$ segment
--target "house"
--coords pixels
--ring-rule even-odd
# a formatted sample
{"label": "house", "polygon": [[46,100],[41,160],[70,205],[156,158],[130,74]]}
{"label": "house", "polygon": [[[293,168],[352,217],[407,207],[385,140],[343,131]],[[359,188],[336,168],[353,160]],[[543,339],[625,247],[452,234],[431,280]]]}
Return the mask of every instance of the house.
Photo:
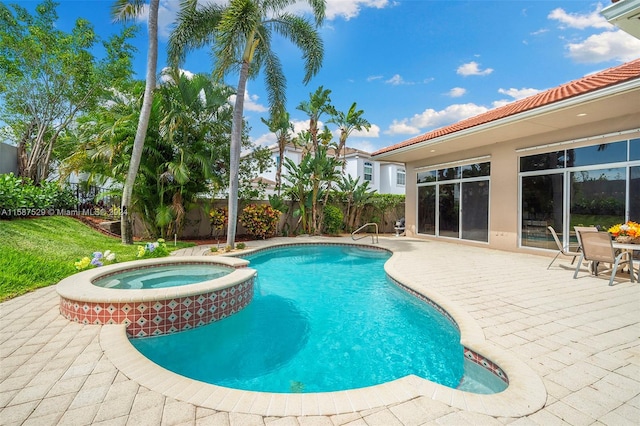
{"label": "house", "polygon": [[[371,154],[365,151],[346,147],[340,157],[345,159],[345,173],[353,178],[359,178],[360,183],[368,181],[370,188],[382,194],[404,194],[406,177],[404,165],[400,163],[374,160]],[[267,186],[267,196],[275,192],[277,164],[281,161],[277,144],[267,147],[271,150],[274,166],[255,179],[256,182],[261,182]],[[288,158],[298,165],[302,159],[303,149],[292,144],[287,144],[283,153],[283,158]],[[332,156],[336,153],[332,150],[328,150],[328,155]],[[282,166],[282,175],[286,174],[286,168]]]}
{"label": "house", "polygon": [[640,58],[576,80],[374,152],[372,160],[401,163],[406,165],[406,235],[428,239],[445,239],[503,250],[533,252],[556,247],[546,228],[553,225],[565,244],[576,241],[572,228],[577,225],[599,225],[603,227],[629,220],[640,221]]}

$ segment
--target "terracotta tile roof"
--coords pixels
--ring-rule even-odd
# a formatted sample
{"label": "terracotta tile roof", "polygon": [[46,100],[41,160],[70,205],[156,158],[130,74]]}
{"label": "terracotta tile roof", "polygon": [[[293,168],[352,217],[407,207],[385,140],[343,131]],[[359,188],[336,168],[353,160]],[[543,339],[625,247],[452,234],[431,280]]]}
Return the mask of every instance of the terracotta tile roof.
{"label": "terracotta tile roof", "polygon": [[373,153],[373,156],[389,152],[425,141],[433,139],[521,113],[554,103],[638,78],[640,77],[640,58],[579,79],[491,110],[481,114],[409,139],[394,145],[383,148]]}

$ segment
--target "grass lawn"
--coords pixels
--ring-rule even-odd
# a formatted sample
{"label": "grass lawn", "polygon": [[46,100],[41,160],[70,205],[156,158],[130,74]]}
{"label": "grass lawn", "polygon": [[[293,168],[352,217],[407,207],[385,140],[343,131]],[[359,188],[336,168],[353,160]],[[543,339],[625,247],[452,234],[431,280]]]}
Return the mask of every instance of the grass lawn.
{"label": "grass lawn", "polygon": [[[15,297],[35,289],[55,284],[64,278],[77,272],[73,263],[85,256],[91,257],[92,252],[110,250],[116,254],[118,262],[136,260],[139,243],[132,245],[122,245],[119,238],[107,236],[72,218],[56,216],[4,221],[0,221],[0,301]],[[170,251],[194,245],[191,243],[179,243],[175,248],[171,242],[166,244]]]}

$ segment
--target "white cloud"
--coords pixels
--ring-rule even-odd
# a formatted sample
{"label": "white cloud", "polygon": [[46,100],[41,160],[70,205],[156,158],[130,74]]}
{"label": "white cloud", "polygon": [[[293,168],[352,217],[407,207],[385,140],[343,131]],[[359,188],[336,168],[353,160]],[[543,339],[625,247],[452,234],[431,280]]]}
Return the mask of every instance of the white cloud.
{"label": "white cloud", "polygon": [[[326,0],[325,18],[330,21],[340,17],[346,20],[349,20],[358,16],[361,11],[366,8],[370,8],[381,9],[395,6],[398,2],[390,0]],[[287,10],[292,13],[305,12],[310,12],[310,8],[307,2],[297,2],[289,7]]]}
{"label": "white cloud", "polygon": [[540,92],[540,90],[532,88],[523,88],[519,89],[513,88],[505,89],[501,88],[497,90],[500,93],[509,96],[515,100],[522,99]]}
{"label": "white cloud", "polygon": [[610,28],[611,26],[607,21],[600,13],[602,9],[602,5],[599,3],[594,11],[586,14],[572,13],[567,13],[563,8],[557,8],[551,11],[548,16],[548,19],[556,20],[564,27],[580,29],[593,28]]}
{"label": "white cloud", "polygon": [[400,85],[409,85],[413,84],[412,82],[408,82],[403,79],[399,74],[395,74],[394,76],[384,82],[395,86]]}
{"label": "white cloud", "polygon": [[549,30],[550,29],[543,28],[542,29],[535,31],[531,33],[530,34],[534,36],[537,36],[548,32]]}
{"label": "white cloud", "polygon": [[[263,113],[269,111],[268,107],[263,105],[258,102],[260,96],[254,95],[250,95],[248,91],[245,89],[244,107],[244,111],[248,111],[257,112]],[[235,102],[236,94],[229,96],[229,102],[233,105]]]}
{"label": "white cloud", "polygon": [[604,29],[605,31],[590,35],[585,39],[566,42],[565,47],[568,57],[579,63],[595,63],[613,61],[625,62],[638,58],[640,54],[640,40],[616,28],[608,22],[600,13],[603,4],[598,3],[593,11],[584,14],[574,13],[567,13],[563,8],[557,8],[549,13],[548,19],[558,21],[562,29],[568,28],[581,30],[594,29]]}
{"label": "white cloud", "polygon": [[371,76],[367,77],[366,81],[369,82],[382,79],[384,77],[381,75],[373,75],[375,76]]}
{"label": "white cloud", "polygon": [[409,122],[414,125],[421,128],[434,128],[460,121],[467,118],[486,112],[488,108],[471,103],[466,104],[454,104],[449,106],[443,110],[437,111],[432,109],[428,109],[421,113],[413,116]]}
{"label": "white cloud", "polygon": [[359,131],[355,130],[350,134],[351,139],[352,138],[378,138],[380,135],[380,128],[378,125],[372,124],[368,130],[364,129]]}
{"label": "white cloud", "polygon": [[357,17],[363,8],[372,8],[381,9],[395,5],[396,1],[382,0],[327,0],[326,5],[326,17],[328,20],[332,20],[338,17],[342,17],[346,20]]}
{"label": "white cloud", "polygon": [[380,148],[373,144],[369,141],[365,140],[361,140],[355,141],[347,140],[347,144],[349,148],[353,148],[370,153],[377,151]]}
{"label": "white cloud", "polygon": [[448,92],[448,96],[455,98],[460,97],[466,94],[467,92],[467,90],[463,88],[458,87],[454,87]]}
{"label": "white cloud", "polygon": [[620,30],[615,31],[610,31],[592,35],[583,41],[576,43],[568,43],[566,47],[569,56],[577,62],[584,63],[593,63],[604,62],[614,60],[622,62],[626,62],[640,57],[640,40]]}
{"label": "white cloud", "polygon": [[396,135],[414,135],[420,133],[420,129],[416,127],[409,124],[407,119],[403,119],[399,121],[394,119],[388,130],[384,132],[385,134]]}
{"label": "white cloud", "polygon": [[491,74],[494,70],[491,68],[487,68],[483,70],[480,69],[480,65],[477,62],[473,61],[462,65],[456,70],[457,74],[465,76],[476,75],[482,76]]}
{"label": "white cloud", "polygon": [[[160,81],[163,83],[167,82],[172,81],[172,76],[168,73],[170,72],[170,68],[168,67],[164,67],[161,72],[160,77]],[[180,74],[185,76],[186,78],[190,80],[194,77],[194,73],[184,69],[180,69]]]}
{"label": "white cloud", "polygon": [[385,133],[393,135],[406,134],[418,134],[424,131],[448,125],[480,114],[488,111],[488,108],[471,103],[465,104],[453,104],[442,110],[427,109],[420,114],[416,114],[409,119],[394,120]]}
{"label": "white cloud", "polygon": [[277,141],[276,137],[274,133],[269,132],[261,135],[257,138],[252,140],[252,141],[255,146],[259,146],[268,147],[277,143]]}

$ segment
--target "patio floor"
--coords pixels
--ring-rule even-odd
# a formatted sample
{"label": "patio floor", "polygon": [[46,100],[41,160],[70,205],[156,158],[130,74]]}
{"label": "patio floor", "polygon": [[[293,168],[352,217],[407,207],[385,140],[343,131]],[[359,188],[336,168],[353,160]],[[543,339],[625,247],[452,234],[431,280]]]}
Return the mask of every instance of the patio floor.
{"label": "patio floor", "polygon": [[[549,257],[505,252],[438,241],[391,237],[380,237],[380,246],[392,249],[396,254],[387,269],[397,279],[425,292],[436,294],[464,313],[484,335],[487,342],[524,362],[541,378],[547,393],[546,405],[541,409],[523,417],[505,417],[479,414],[473,409],[466,410],[433,395],[414,397],[384,406],[332,415],[302,415],[276,416],[249,414],[238,405],[227,410],[215,410],[186,402],[190,398],[174,398],[171,392],[157,392],[119,371],[101,345],[101,327],[71,323],[59,314],[57,294],[53,285],[0,304],[0,425],[112,424],[117,425],[207,425],[263,425],[284,426],[331,425],[512,424],[517,425],[590,424],[637,425],[640,421],[640,285],[622,279],[609,288],[606,276],[592,277],[585,271],[576,281],[566,259],[558,261],[548,270]],[[304,242],[352,242],[350,238],[277,238],[262,242],[248,242],[248,248],[281,243]],[[178,255],[198,255],[207,249],[201,246],[179,251]]]}

